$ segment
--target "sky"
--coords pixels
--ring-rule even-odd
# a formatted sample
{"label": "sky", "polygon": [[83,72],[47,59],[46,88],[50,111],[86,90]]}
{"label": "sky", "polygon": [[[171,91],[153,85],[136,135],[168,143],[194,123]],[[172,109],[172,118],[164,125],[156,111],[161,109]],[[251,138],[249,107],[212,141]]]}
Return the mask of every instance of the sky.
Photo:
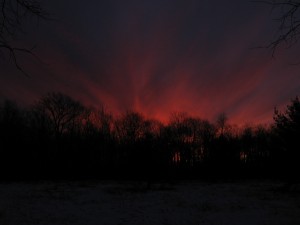
{"label": "sky", "polygon": [[300,92],[300,66],[291,65],[297,62],[297,54],[299,47],[295,46],[291,49],[279,48],[273,58],[270,50],[255,48],[268,44],[276,34],[278,25],[269,6],[245,0],[212,1],[208,0],[125,0],[102,1],[98,0],[78,1],[54,0],[41,3],[51,15],[52,20],[45,21],[30,17],[24,27],[25,32],[16,36],[15,45],[23,47],[33,48],[37,58],[24,54],[18,54],[18,62],[30,77],[28,77],[18,71],[9,57],[3,52],[0,59],[0,100],[11,99],[23,106],[31,105],[48,92],[61,92],[70,96],[88,106],[99,107],[103,105],[108,111],[117,115],[128,110],[134,110],[142,113],[147,117],[154,118],[166,122],[172,112],[186,112],[190,115],[213,121],[222,113],[226,113],[231,124],[271,124],[275,106],[281,109]]}

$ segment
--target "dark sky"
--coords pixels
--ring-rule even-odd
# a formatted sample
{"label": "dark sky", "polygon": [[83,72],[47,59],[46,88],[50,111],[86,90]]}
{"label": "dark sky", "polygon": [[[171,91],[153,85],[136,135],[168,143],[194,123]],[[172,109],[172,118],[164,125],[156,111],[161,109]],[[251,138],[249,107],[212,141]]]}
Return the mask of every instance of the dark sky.
{"label": "dark sky", "polygon": [[51,0],[43,2],[44,6],[52,15],[54,21],[38,21],[34,18],[29,21],[26,33],[19,35],[17,45],[30,47],[36,46],[34,51],[40,60],[27,56],[19,55],[19,62],[30,76],[29,78],[20,73],[7,58],[1,58],[0,98],[10,98],[25,106],[32,103],[42,95],[50,91],[59,91],[69,95],[87,105],[98,106],[102,104],[110,111],[117,114],[128,109],[138,110],[148,116],[166,121],[172,111],[181,111],[213,121],[219,113],[225,112],[232,123],[268,123],[272,121],[274,106],[282,107],[300,92],[300,66],[292,66],[291,63],[297,63],[297,46],[289,50],[279,49],[273,59],[269,50],[252,48],[268,43],[276,33],[276,23],[269,7],[246,0],[213,1],[209,0],[176,0],[113,0],[107,1],[93,0],[83,1]]}

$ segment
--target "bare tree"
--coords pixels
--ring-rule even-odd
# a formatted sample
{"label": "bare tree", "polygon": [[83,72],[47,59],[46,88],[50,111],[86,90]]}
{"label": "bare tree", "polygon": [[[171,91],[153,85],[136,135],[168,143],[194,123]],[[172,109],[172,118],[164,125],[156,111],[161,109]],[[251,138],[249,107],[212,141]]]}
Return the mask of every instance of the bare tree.
{"label": "bare tree", "polygon": [[225,136],[224,135],[227,125],[228,118],[226,114],[224,113],[222,113],[218,115],[216,125],[217,123],[217,129],[218,127],[221,136]]}
{"label": "bare tree", "polygon": [[121,118],[117,119],[115,122],[115,131],[117,139],[126,143],[127,144],[132,144],[143,138],[144,138],[145,132],[145,119],[143,115],[139,113],[132,111],[127,111],[126,113],[121,116]]}
{"label": "bare tree", "polygon": [[83,127],[85,131],[86,135],[90,135],[95,134],[99,135],[100,134],[102,138],[106,138],[110,136],[112,131],[113,123],[113,116],[103,107],[105,106],[101,106],[99,109],[93,108],[88,108],[84,114],[85,114],[83,119],[84,121],[84,125]]}
{"label": "bare tree", "polygon": [[273,13],[280,15],[275,19],[278,23],[278,33],[272,41],[267,45],[263,47],[265,47],[272,50],[272,56],[274,56],[276,50],[282,45],[286,45],[287,48],[291,47],[297,43],[299,39],[300,35],[300,0],[270,0],[262,1],[264,0],[253,1],[266,4],[271,5]]}
{"label": "bare tree", "polygon": [[215,136],[215,130],[214,126],[207,121],[196,117],[189,116],[185,113],[173,113],[170,118],[170,122],[166,128],[169,132],[169,140],[171,145],[172,153],[173,157],[172,158],[173,163],[183,165],[190,167],[196,166],[198,164],[205,158],[208,152],[208,148],[209,144]]}
{"label": "bare tree", "polygon": [[17,69],[21,71],[23,74],[27,75],[27,74],[20,65],[17,59],[17,53],[24,53],[34,55],[32,51],[33,49],[21,47],[18,47],[13,44],[13,38],[18,34],[23,32],[23,28],[26,20],[27,19],[33,16],[39,19],[48,19],[48,14],[42,7],[39,1],[35,0],[0,0],[0,10],[1,8],[0,17],[0,53],[7,50],[9,54],[12,59]]}
{"label": "bare tree", "polygon": [[59,93],[49,93],[45,96],[38,102],[37,107],[49,120],[50,125],[54,132],[56,138],[60,138],[64,132],[72,130],[76,125],[76,123],[81,123],[78,120],[84,109],[80,102],[74,100],[70,97],[66,95]]}

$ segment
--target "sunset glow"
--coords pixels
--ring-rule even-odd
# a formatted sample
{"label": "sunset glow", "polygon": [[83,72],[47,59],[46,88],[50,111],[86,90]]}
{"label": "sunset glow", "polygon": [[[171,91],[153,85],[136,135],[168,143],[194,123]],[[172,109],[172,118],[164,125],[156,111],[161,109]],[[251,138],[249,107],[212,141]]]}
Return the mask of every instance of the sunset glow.
{"label": "sunset glow", "polygon": [[267,50],[253,50],[252,48],[266,42],[271,36],[268,32],[272,26],[266,9],[249,2],[231,1],[227,3],[221,2],[215,8],[214,3],[194,1],[187,3],[180,1],[115,1],[109,3],[97,2],[85,5],[75,4],[69,7],[69,3],[64,0],[46,4],[48,9],[59,18],[59,22],[47,22],[37,29],[32,27],[33,32],[24,40],[24,44],[33,43],[37,45],[36,54],[41,60],[37,60],[21,55],[18,60],[30,74],[30,78],[25,77],[16,70],[11,62],[1,62],[2,72],[0,79],[0,99],[10,98],[24,105],[31,104],[41,96],[50,91],[57,91],[67,94],[89,106],[97,107],[104,105],[106,109],[117,115],[129,109],[141,112],[146,116],[166,122],[172,112],[186,112],[190,115],[214,121],[219,114],[225,112],[228,116],[230,122],[235,124],[254,123],[271,123],[274,106],[281,107],[298,94],[300,89],[299,67],[289,66],[293,61],[294,51],[279,53],[278,59],[273,59]]}

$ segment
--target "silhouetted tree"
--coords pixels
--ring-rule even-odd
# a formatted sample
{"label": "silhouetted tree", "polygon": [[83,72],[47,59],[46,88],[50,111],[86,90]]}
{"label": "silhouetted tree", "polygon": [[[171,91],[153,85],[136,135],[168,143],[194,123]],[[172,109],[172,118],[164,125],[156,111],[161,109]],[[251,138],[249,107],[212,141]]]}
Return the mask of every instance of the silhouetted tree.
{"label": "silhouetted tree", "polygon": [[83,123],[81,127],[82,131],[79,137],[83,139],[82,143],[82,147],[85,153],[80,155],[87,155],[87,167],[90,168],[90,173],[94,173],[96,175],[103,175],[105,170],[106,174],[110,174],[115,171],[113,171],[114,158],[114,154],[113,131],[113,116],[109,112],[108,113],[102,105],[99,109],[91,108],[87,109],[83,115]]}
{"label": "silhouetted tree", "polygon": [[217,119],[216,124],[218,131],[218,132],[220,136],[224,136],[225,134],[226,129],[228,124],[227,125],[228,119],[228,118],[226,114],[224,113],[222,113],[218,115]]}
{"label": "silhouetted tree", "polygon": [[142,114],[132,111],[128,111],[124,114],[121,117],[115,121],[115,133],[118,140],[127,144],[132,144],[136,142],[140,139],[143,138],[145,130],[144,118]]}
{"label": "silhouetted tree", "polygon": [[47,118],[50,128],[53,132],[56,138],[59,139],[62,135],[62,134],[66,132],[71,132],[75,128],[78,123],[82,122],[77,120],[80,119],[80,115],[83,113],[84,109],[80,102],[74,100],[70,97],[64,94],[51,92],[46,95],[40,99],[36,106],[36,110],[38,110],[43,116]]}
{"label": "silhouetted tree", "polygon": [[192,117],[185,113],[172,113],[169,124],[165,125],[158,121],[145,118],[142,114],[132,111],[127,111],[116,119],[102,107],[98,109],[85,107],[79,102],[61,93],[49,93],[28,109],[19,108],[14,102],[6,101],[0,104],[0,177],[18,177],[43,178],[73,178],[120,177],[140,179],[147,181],[148,187],[156,179],[164,177],[174,177],[205,176],[230,177],[236,175],[248,176],[283,175],[296,177],[300,168],[298,163],[300,155],[297,147],[300,134],[300,102],[297,97],[291,101],[286,110],[282,113],[275,109],[274,117],[275,123],[271,128],[262,126],[249,126],[239,129],[229,124],[225,115],[221,115],[215,124],[196,117]]}
{"label": "silhouetted tree", "polygon": [[[79,162],[82,149],[80,149],[81,143],[81,139],[78,133],[80,131],[82,124],[82,115],[85,110],[81,103],[64,94],[51,92],[42,97],[34,106],[34,122],[39,125],[39,129],[44,130],[46,135],[45,137],[47,142],[44,143],[46,149],[44,156],[46,158],[47,172],[48,172],[56,176],[66,176],[84,171],[86,163],[85,157],[82,156],[81,162]],[[83,165],[81,169],[79,169],[79,165]]]}
{"label": "silhouetted tree", "polygon": [[23,174],[23,169],[21,169],[24,165],[24,161],[27,157],[26,156],[26,146],[24,146],[25,139],[27,135],[26,130],[24,118],[24,111],[18,108],[17,103],[7,100],[0,105],[0,176],[4,176],[8,177],[11,175],[15,176],[19,174]]}
{"label": "silhouetted tree", "polygon": [[257,176],[261,176],[265,175],[271,171],[269,170],[270,164],[270,154],[271,150],[272,134],[271,129],[260,125],[258,126],[245,126],[242,130],[240,136],[240,156],[241,162],[244,168],[248,174],[254,174]]}
{"label": "silhouetted tree", "polygon": [[237,132],[234,131],[233,127],[228,124],[228,120],[227,115],[223,113],[218,116],[216,123],[217,134],[212,147],[210,151],[209,160],[210,168],[213,173],[218,176],[231,176],[237,171],[240,160],[240,154],[238,146],[238,141]]}
{"label": "silhouetted tree", "polygon": [[286,106],[286,111],[282,112],[275,108],[274,115],[275,127],[278,139],[280,139],[281,149],[281,160],[278,164],[283,164],[285,168],[281,168],[285,171],[287,168],[287,172],[286,176],[290,176],[299,178],[300,164],[299,162],[300,158],[299,144],[300,132],[300,102],[298,96],[297,98],[292,99],[290,104]]}
{"label": "silhouetted tree", "polygon": [[119,146],[119,149],[117,155],[117,162],[118,166],[123,166],[125,168],[129,169],[130,173],[137,173],[140,165],[141,167],[143,163],[143,159],[145,152],[141,148],[141,144],[145,136],[145,120],[143,115],[139,113],[132,111],[127,111],[119,118],[115,120],[114,129],[115,136]]}
{"label": "silhouetted tree", "polygon": [[147,188],[150,188],[152,183],[156,180],[164,176],[168,173],[168,161],[169,157],[168,152],[163,146],[163,140],[162,135],[164,126],[161,122],[153,119],[146,119],[144,123],[144,136],[141,141],[140,150],[142,153],[141,161],[142,159],[142,165],[140,169],[144,172],[144,178],[147,179]]}
{"label": "silhouetted tree", "polygon": [[[10,140],[20,138],[23,122],[23,116],[21,111],[15,102],[14,102],[7,100],[0,106],[0,119],[1,137],[2,141]],[[14,144],[15,141],[14,141],[10,144]]]}
{"label": "silhouetted tree", "polygon": [[38,1],[34,0],[1,0],[0,3],[0,52],[4,50],[8,51],[13,60],[14,63],[18,70],[19,70],[26,74],[22,67],[19,64],[17,58],[17,53],[25,53],[33,55],[32,49],[22,47],[18,47],[13,44],[13,39],[17,34],[22,33],[25,22],[25,20],[29,17],[35,16],[39,19],[45,19],[48,17],[48,13],[46,12]]}
{"label": "silhouetted tree", "polygon": [[207,121],[202,119],[188,116],[186,113],[173,113],[170,118],[170,122],[166,128],[168,136],[168,147],[171,154],[172,163],[177,167],[181,169],[186,169],[190,171],[195,171],[203,165],[203,163],[208,163],[211,152],[210,153],[216,135],[216,131],[215,126],[211,124]]}
{"label": "silhouetted tree", "polygon": [[257,162],[258,165],[259,163],[261,167],[262,166],[265,164],[267,164],[270,156],[271,145],[272,137],[272,132],[270,128],[265,126],[259,125],[255,127],[254,135],[255,133],[255,146],[256,152],[254,157]]}
{"label": "silhouetted tree", "polygon": [[300,6],[300,2],[297,0],[265,0],[267,1],[261,0],[255,1],[256,2],[267,4],[271,6],[273,13],[277,16],[276,20],[279,23],[278,28],[278,33],[272,41],[268,45],[264,46],[272,50],[272,56],[275,52],[281,45],[285,45],[289,48],[298,42],[300,33],[300,11],[299,13]]}
{"label": "silhouetted tree", "polygon": [[213,144],[216,138],[217,130],[215,125],[211,123],[207,120],[203,120],[201,123],[201,127],[198,135],[200,135],[201,139],[201,161],[205,162],[204,163],[208,162],[210,157],[211,151],[213,147]]}
{"label": "silhouetted tree", "polygon": [[192,156],[192,154],[190,144],[190,139],[189,139],[191,131],[188,126],[186,122],[188,118],[188,117],[187,113],[181,112],[173,112],[170,117],[170,121],[166,129],[168,130],[169,142],[169,147],[172,153],[172,163],[176,166],[185,167],[190,167]]}

